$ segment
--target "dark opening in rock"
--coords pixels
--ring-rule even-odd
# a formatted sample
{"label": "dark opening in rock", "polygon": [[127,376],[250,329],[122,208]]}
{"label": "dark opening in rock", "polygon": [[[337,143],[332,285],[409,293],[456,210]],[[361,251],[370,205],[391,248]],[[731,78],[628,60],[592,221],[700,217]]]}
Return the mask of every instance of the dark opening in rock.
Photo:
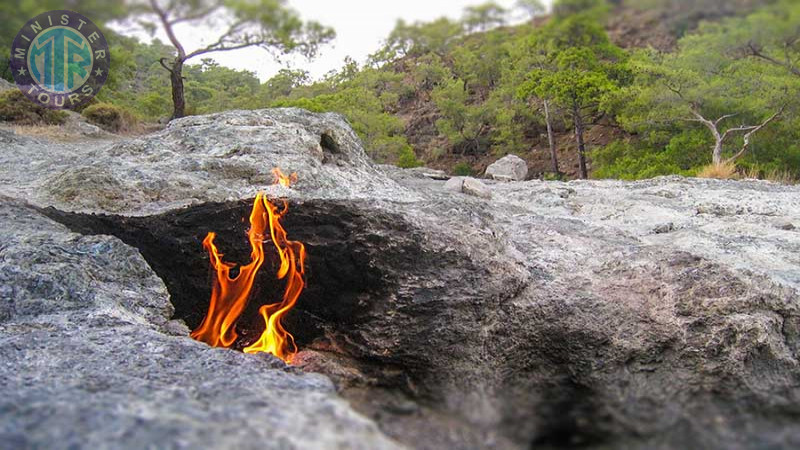
{"label": "dark opening in rock", "polygon": [[331,135],[327,133],[322,133],[321,138],[320,145],[324,151],[328,153],[337,154],[341,153],[340,147],[336,141]]}
{"label": "dark opening in rock", "polygon": [[[415,448],[499,448],[519,449],[533,442],[535,446],[579,446],[593,439],[600,414],[592,407],[594,395],[571,380],[567,364],[548,365],[554,354],[570,357],[559,349],[568,342],[594,351],[593,342],[559,334],[548,344],[546,327],[534,322],[521,326],[512,305],[502,301],[516,293],[522,286],[497,282],[485,268],[455,249],[454,243],[438,247],[412,218],[370,206],[369,202],[317,200],[291,203],[282,222],[291,239],[303,242],[307,248],[306,288],[284,322],[301,350],[293,364],[331,377],[356,409],[376,420],[387,434]],[[210,203],[147,217],[73,214],[45,208],[42,213],[82,234],[111,234],[139,250],[166,285],[175,308],[175,318],[184,320],[191,330],[199,325],[208,310],[212,274],[202,241],[211,230],[217,234],[215,243],[227,262],[249,263],[251,249],[246,235],[252,199],[233,202]],[[262,332],[263,322],[257,311],[262,304],[277,302],[285,286],[275,278],[276,255],[269,255],[256,281],[251,301],[236,326],[243,340],[236,347],[246,346]],[[491,421],[481,417],[483,401],[474,401],[475,391],[492,383],[514,389],[496,389],[491,399],[501,406],[502,417]],[[533,335],[513,344],[529,358],[507,358],[506,326],[530,331]],[[502,286],[504,297],[491,293]],[[531,349],[521,349],[522,342],[531,342]],[[545,384],[559,373],[558,382]]]}
{"label": "dark opening in rock", "polygon": [[[354,327],[374,306],[375,299],[384,297],[392,277],[377,268],[375,262],[380,246],[375,244],[375,236],[364,231],[374,225],[390,227],[397,223],[393,217],[361,216],[356,208],[346,208],[331,202],[290,203],[290,210],[283,222],[291,239],[305,243],[308,254],[306,287],[296,307],[287,315],[285,325],[301,348],[321,336]],[[201,242],[211,230],[217,234],[216,243],[226,262],[249,263],[250,249],[246,234],[248,226],[246,219],[253,204],[248,201],[226,203],[209,203],[183,210],[147,217],[71,214],[51,209],[43,210],[50,217],[83,234],[111,234],[138,249],[167,286],[175,309],[175,318],[184,320],[191,330],[200,324],[208,309],[212,275],[207,254]],[[284,288],[283,282],[276,279],[277,255],[268,252],[267,260],[255,281],[250,303],[238,322],[237,327],[245,340],[260,334],[264,323],[256,311],[264,304],[278,302]],[[365,221],[373,222],[368,228]]]}

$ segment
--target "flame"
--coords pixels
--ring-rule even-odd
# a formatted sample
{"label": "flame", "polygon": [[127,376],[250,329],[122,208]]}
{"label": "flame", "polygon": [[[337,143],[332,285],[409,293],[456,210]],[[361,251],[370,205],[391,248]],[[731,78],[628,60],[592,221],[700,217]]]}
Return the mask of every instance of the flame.
{"label": "flame", "polygon": [[[230,271],[237,265],[223,261],[223,256],[214,244],[215,233],[209,232],[202,245],[210,255],[210,263],[215,272],[209,309],[201,325],[191,333],[191,337],[215,347],[229,348],[236,342],[238,335],[235,329],[235,324],[249,302],[254,280],[265,259],[264,243],[268,237],[281,260],[277,273],[277,280],[286,279],[286,286],[280,302],[263,306],[258,310],[266,326],[259,340],[243,349],[247,353],[269,352],[289,364],[297,351],[293,337],[282,325],[282,319],[295,305],[305,286],[304,269],[306,254],[304,245],[300,242],[289,240],[286,232],[280,222],[288,210],[288,205],[284,200],[282,210],[269,201],[262,192],[256,196],[250,218],[248,237],[251,248],[251,263],[240,267],[236,277],[230,277]],[[277,168],[273,170],[277,183],[287,187],[297,179],[297,175],[286,176]]]}
{"label": "flame", "polygon": [[280,184],[281,186],[288,187],[297,182],[297,178],[298,178],[296,173],[292,173],[291,175],[287,176],[283,174],[280,168],[273,168],[272,172],[275,179],[275,184]]}

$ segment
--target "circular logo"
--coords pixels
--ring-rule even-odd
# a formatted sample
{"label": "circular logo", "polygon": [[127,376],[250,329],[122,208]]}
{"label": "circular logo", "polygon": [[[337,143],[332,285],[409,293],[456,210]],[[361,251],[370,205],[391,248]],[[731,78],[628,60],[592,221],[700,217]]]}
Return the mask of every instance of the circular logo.
{"label": "circular logo", "polygon": [[68,10],[55,10],[43,13],[28,21],[16,36],[12,44],[10,64],[16,84],[29,99],[42,106],[54,109],[73,109],[84,104],[96,95],[107,79],[110,65],[110,54],[107,42],[98,27],[83,15]]}

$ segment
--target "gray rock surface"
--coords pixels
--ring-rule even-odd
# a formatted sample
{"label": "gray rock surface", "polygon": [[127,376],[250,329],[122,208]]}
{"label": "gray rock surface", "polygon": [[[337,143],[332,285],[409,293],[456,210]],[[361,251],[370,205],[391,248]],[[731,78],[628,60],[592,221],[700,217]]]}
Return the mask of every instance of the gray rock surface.
{"label": "gray rock surface", "polygon": [[[287,230],[308,245],[310,278],[293,327],[304,350],[298,361],[307,369],[331,375],[354,406],[378,421],[384,433],[414,448],[561,448],[565,447],[649,449],[696,448],[795,448],[800,445],[800,294],[800,233],[782,225],[800,223],[800,188],[755,181],[736,182],[668,177],[639,182],[602,181],[495,183],[490,201],[447,191],[442,183],[398,169],[371,166],[349,126],[338,115],[315,115],[295,109],[228,113],[182,119],[156,135],[99,147],[38,145],[12,136],[3,139],[0,193],[66,212],[106,212],[110,216],[84,216],[47,209],[46,214],[87,233],[114,234],[137,247],[168,287],[179,318],[190,320],[192,303],[202,310],[202,301],[181,292],[194,286],[200,293],[208,275],[199,240],[206,231],[219,230],[233,256],[247,251],[233,243],[243,240],[241,219],[257,189],[290,200]],[[141,413],[152,419],[162,414],[199,432],[205,425],[166,407],[184,399],[164,386],[182,385],[164,366],[175,364],[182,375],[220,355],[233,369],[208,372],[195,386],[218,383],[234,389],[243,405],[255,390],[268,397],[281,385],[305,400],[305,383],[321,383],[315,394],[342,408],[323,408],[299,399],[285,417],[309,410],[316,423],[358,423],[344,439],[365,435],[373,449],[390,443],[335,398],[323,378],[276,370],[264,360],[207,348],[181,337],[160,337],[185,350],[150,359],[148,343],[165,334],[168,314],[130,293],[158,291],[145,301],[166,297],[151,272],[143,271],[101,297],[98,309],[147,329],[143,342],[130,328],[98,326],[99,336],[87,325],[62,318],[57,333],[70,337],[64,345],[50,334],[26,341],[27,328],[3,328],[4,352],[22,345],[19,365],[32,358],[26,373],[1,392],[10,399],[0,410],[5,424],[23,404],[33,419],[54,411],[31,400],[40,394],[28,380],[43,380],[70,400],[86,394],[66,365],[88,360],[79,373],[102,372],[101,397],[135,385],[135,398],[153,399]],[[72,289],[49,289],[48,277],[26,269],[11,271],[61,308],[72,308],[72,299],[107,291],[90,277]],[[84,270],[83,258],[64,262],[50,246],[38,244],[2,258],[6,265],[31,260]],[[272,166],[299,172],[300,182],[292,189],[269,187]],[[137,383],[97,369],[121,347],[129,350],[110,361],[145,379]],[[32,307],[6,315],[54,327],[57,320]],[[51,372],[52,353],[34,357],[33,345],[56,346],[63,364]],[[244,414],[238,406],[219,406],[217,413],[238,419]],[[91,238],[63,233],[71,238],[116,242],[122,255],[133,251],[111,238]],[[316,428],[301,420],[292,431],[306,437]],[[338,425],[323,424],[323,435],[330,439]],[[16,221],[17,211],[1,220],[25,231]],[[30,431],[16,422],[3,430],[24,430],[14,440]],[[95,409],[131,413],[103,403]]]}
{"label": "gray rock surface", "polygon": [[75,235],[19,201],[0,197],[0,296],[0,379],[0,447],[20,449],[31,448],[318,448],[397,448],[371,422],[357,414],[335,394],[332,384],[324,377],[288,369],[279,360],[210,348],[189,338],[185,327],[169,321],[173,311],[166,288],[137,250],[112,237]]}
{"label": "gray rock surface", "polygon": [[502,181],[523,181],[527,178],[528,170],[527,163],[521,158],[515,155],[508,155],[488,166],[485,173],[487,177]]}
{"label": "gray rock surface", "polygon": [[118,213],[132,215],[147,215],[208,201],[224,201],[252,196],[258,189],[267,189],[273,182],[272,168],[280,166],[287,174],[294,172],[302,174],[295,192],[302,192],[311,198],[414,199],[414,194],[385,177],[370,163],[355,134],[337,114],[326,114],[311,116],[297,109],[228,112],[207,116],[193,116],[174,121],[164,130],[148,136],[102,145],[80,145],[68,144],[44,146],[33,151],[23,145],[10,145],[0,157],[0,162],[6,167],[27,167],[26,173],[15,174],[5,170],[2,192],[27,199],[33,203],[73,211]]}

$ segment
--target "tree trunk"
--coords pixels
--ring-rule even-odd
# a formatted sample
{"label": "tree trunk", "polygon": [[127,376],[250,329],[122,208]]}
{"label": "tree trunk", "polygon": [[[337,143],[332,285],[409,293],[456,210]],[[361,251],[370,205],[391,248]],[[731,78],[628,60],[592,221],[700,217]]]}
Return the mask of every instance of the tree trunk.
{"label": "tree trunk", "polygon": [[560,175],[560,173],[557,155],[557,151],[555,143],[555,137],[552,125],[552,122],[549,110],[549,102],[545,99],[544,106],[549,146],[549,147],[553,171],[556,175]]}
{"label": "tree trunk", "polygon": [[713,165],[717,166],[723,164],[723,160],[722,156],[723,146],[722,136],[716,133],[715,138],[715,144],[712,155],[712,159]]}
{"label": "tree trunk", "polygon": [[588,179],[588,172],[586,160],[584,136],[584,128],[583,119],[580,113],[580,108],[576,104],[573,108],[573,117],[575,128],[576,139],[578,146],[578,150],[580,174],[581,179]]}
{"label": "tree trunk", "polygon": [[184,86],[182,72],[184,62],[181,58],[176,58],[170,71],[171,84],[172,88],[173,112],[172,119],[180,118],[185,116],[185,103]]}

